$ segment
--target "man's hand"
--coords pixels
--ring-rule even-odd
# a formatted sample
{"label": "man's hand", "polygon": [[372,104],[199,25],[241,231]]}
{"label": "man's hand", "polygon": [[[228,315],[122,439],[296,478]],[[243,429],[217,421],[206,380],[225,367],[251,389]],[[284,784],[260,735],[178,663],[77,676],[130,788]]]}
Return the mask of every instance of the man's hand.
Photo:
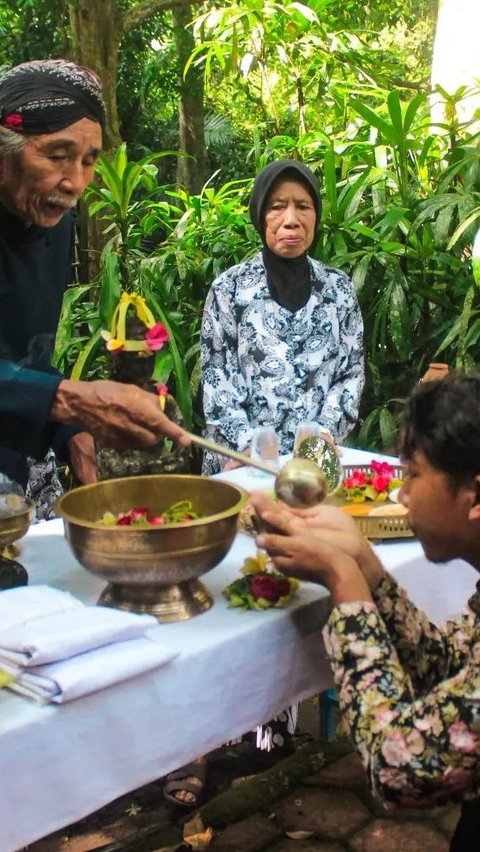
{"label": "man's hand", "polygon": [[67,443],[71,467],[76,477],[81,484],[89,484],[95,482],[97,477],[97,471],[95,447],[94,440],[91,434],[87,432],[80,432],[71,437]]}
{"label": "man's hand", "polygon": [[178,442],[184,446],[189,446],[190,440],[184,429],[169,420],[161,410],[156,396],[135,386],[109,381],[94,381],[90,382],[61,380],[50,413],[50,419],[59,422],[63,422],[82,426],[104,445],[117,449],[155,446],[163,435]]}
{"label": "man's hand", "polygon": [[329,544],[341,550],[358,564],[372,592],[379,585],[384,573],[383,567],[368,542],[360,532],[354,520],[336,507],[321,504],[305,509],[295,509],[280,502],[271,500],[263,491],[251,494],[250,503],[256,510],[262,521],[272,530],[285,529],[291,534],[308,537],[312,547],[318,536],[320,546]]}

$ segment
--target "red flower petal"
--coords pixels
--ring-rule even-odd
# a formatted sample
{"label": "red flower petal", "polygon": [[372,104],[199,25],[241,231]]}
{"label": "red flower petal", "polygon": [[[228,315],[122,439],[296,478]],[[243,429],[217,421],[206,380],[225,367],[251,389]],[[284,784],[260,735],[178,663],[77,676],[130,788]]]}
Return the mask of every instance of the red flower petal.
{"label": "red flower petal", "polygon": [[156,351],[161,350],[170,337],[165,326],[161,323],[156,323],[153,327],[148,330],[145,335],[145,340],[148,347],[151,351]]}
{"label": "red flower petal", "polygon": [[20,114],[10,113],[3,121],[3,125],[6,127],[16,131],[23,131],[23,118]]}

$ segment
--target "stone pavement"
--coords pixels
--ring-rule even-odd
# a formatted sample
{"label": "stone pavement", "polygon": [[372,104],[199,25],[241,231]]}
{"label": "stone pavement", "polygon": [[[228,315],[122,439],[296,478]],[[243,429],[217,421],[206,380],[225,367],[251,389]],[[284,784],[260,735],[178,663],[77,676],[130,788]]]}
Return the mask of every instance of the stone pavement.
{"label": "stone pavement", "polygon": [[136,852],[187,852],[191,850],[208,850],[212,852],[448,852],[449,840],[458,817],[458,807],[453,805],[432,810],[387,811],[370,796],[361,764],[342,736],[327,744],[310,738],[298,745],[293,754],[279,760],[261,755],[246,743],[213,753],[210,758],[206,801],[194,815],[169,805],[163,800],[161,779],[125,796],[82,821],[27,847],[29,852],[116,852],[121,849]]}

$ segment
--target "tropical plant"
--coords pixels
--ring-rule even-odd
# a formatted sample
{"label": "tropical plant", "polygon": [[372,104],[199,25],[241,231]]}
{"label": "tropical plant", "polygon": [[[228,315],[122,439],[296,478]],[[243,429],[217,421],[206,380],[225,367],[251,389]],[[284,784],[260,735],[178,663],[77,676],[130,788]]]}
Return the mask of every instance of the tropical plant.
{"label": "tropical plant", "polygon": [[156,319],[165,325],[169,334],[169,345],[157,353],[153,376],[158,382],[166,384],[176,399],[188,429],[193,425],[200,378],[199,350],[201,312],[209,283],[225,268],[242,259],[251,248],[253,227],[246,223],[242,200],[247,181],[230,182],[216,191],[212,183],[206,185],[198,196],[191,196],[184,190],[158,186],[156,161],[172,152],[162,152],[135,162],[129,160],[125,146],[121,146],[112,161],[100,157],[97,172],[100,183],[91,185],[88,191],[91,215],[100,216],[108,240],[102,254],[100,275],[92,284],[71,288],[67,293],[57,336],[56,365],[76,379],[104,375],[108,368],[101,331],[110,328],[112,316],[122,292],[137,292],[143,297]]}

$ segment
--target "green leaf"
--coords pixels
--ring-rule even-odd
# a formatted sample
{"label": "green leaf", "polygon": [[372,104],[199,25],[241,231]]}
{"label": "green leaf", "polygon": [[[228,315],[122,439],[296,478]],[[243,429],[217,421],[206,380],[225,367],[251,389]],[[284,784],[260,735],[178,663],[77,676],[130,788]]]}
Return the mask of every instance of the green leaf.
{"label": "green leaf", "polygon": [[105,330],[109,329],[113,314],[121,295],[121,289],[118,256],[115,252],[108,252],[103,259],[100,294],[99,309],[99,314],[100,328]]}
{"label": "green leaf", "polygon": [[380,432],[384,449],[391,450],[395,448],[398,429],[397,423],[389,410],[385,406],[380,410],[379,421]]}
{"label": "green leaf", "polygon": [[376,113],[362,102],[353,98],[350,102],[350,106],[370,125],[379,130],[385,140],[394,145],[398,143],[398,138],[394,127],[382,118]]}
{"label": "green leaf", "polygon": [[77,359],[72,369],[70,376],[71,380],[80,380],[85,378],[89,367],[95,357],[100,346],[104,342],[100,334],[100,330],[97,330],[83,349]]}
{"label": "green leaf", "polygon": [[472,251],[472,269],[475,282],[478,288],[480,285],[480,230],[479,230],[474,241]]}

